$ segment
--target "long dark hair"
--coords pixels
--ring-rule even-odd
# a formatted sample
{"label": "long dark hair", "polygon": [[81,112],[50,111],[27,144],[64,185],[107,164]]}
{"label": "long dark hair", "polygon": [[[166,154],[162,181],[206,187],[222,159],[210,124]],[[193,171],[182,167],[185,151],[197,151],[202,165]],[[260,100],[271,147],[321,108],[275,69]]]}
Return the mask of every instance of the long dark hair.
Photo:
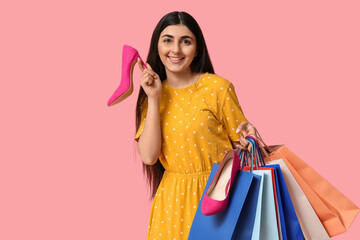
{"label": "long dark hair", "polygon": [[[159,57],[157,47],[159,39],[161,33],[167,26],[172,25],[182,24],[188,27],[191,32],[196,36],[197,54],[190,66],[192,73],[214,73],[214,71],[202,32],[196,20],[189,14],[185,12],[174,11],[167,14],[161,19],[155,28],[152,35],[148,56],[146,61],[159,76],[162,82],[167,78],[165,68]],[[152,199],[154,197],[163,175],[165,169],[164,168],[159,160],[153,165],[147,165],[143,163],[143,170],[147,178],[151,192]],[[143,105],[147,98],[146,94],[141,86],[139,93],[136,108],[136,131],[138,130],[141,120],[141,113],[143,109]]]}

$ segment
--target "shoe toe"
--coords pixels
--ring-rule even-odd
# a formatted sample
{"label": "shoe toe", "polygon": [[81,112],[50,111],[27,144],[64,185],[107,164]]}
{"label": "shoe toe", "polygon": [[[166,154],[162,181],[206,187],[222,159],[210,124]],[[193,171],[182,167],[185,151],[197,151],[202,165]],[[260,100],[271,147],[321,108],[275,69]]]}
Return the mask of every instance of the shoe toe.
{"label": "shoe toe", "polygon": [[203,199],[202,201],[201,208],[202,214],[208,216],[216,214],[222,211],[226,208],[226,201],[220,201],[212,199],[206,194]]}

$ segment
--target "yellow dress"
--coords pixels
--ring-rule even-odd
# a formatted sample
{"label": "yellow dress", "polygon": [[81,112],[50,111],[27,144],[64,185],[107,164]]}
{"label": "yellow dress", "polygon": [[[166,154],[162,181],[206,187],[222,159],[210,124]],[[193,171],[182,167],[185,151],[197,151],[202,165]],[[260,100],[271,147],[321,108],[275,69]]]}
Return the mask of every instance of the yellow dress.
{"label": "yellow dress", "polygon": [[[160,119],[162,130],[161,136],[162,144],[161,154],[158,158],[164,167],[165,171],[152,205],[148,229],[148,239],[154,240],[163,239],[187,239],[194,217],[205,187],[212,167],[215,162],[220,164],[225,154],[226,150],[233,149],[231,141],[238,141],[240,136],[235,132],[238,125],[243,121],[247,121],[239,104],[233,84],[227,80],[215,74],[205,73],[193,84],[183,89],[175,89],[168,85],[167,80],[163,80],[162,97],[160,107]],[[135,137],[137,142],[143,130],[146,119],[147,105],[146,101],[140,125]]]}

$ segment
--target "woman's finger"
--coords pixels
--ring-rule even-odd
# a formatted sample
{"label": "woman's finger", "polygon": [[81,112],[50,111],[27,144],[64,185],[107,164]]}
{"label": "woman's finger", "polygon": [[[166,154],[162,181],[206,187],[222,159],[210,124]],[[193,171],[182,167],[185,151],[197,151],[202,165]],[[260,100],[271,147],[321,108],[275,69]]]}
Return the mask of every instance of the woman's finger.
{"label": "woman's finger", "polygon": [[247,150],[247,148],[241,145],[240,144],[238,148],[241,150]]}
{"label": "woman's finger", "polygon": [[150,77],[148,77],[145,81],[146,85],[148,86],[152,85],[154,80]]}
{"label": "woman's finger", "polygon": [[146,63],[146,65],[149,70],[149,71],[153,77],[153,78],[157,78],[157,74],[155,73],[150,65],[151,64]]}
{"label": "woman's finger", "polygon": [[148,80],[144,82],[145,86],[151,86],[152,84],[153,83],[149,80]]}
{"label": "woman's finger", "polygon": [[246,148],[249,144],[249,143],[245,138],[243,134],[241,134],[240,139],[240,143],[242,146]]}
{"label": "woman's finger", "polygon": [[152,70],[152,68],[149,63],[146,63],[146,65],[148,68],[148,69]]}
{"label": "woman's finger", "polygon": [[254,126],[249,122],[242,122],[238,127],[236,131],[237,133],[242,132],[243,132],[246,136],[251,135],[255,136],[256,132],[256,130]]}
{"label": "woman's finger", "polygon": [[139,57],[137,61],[138,63],[139,69],[143,72],[145,68],[143,66]]}
{"label": "woman's finger", "polygon": [[238,127],[237,126],[236,133],[238,133],[246,129],[246,124],[247,126],[248,122],[242,122]]}
{"label": "woman's finger", "polygon": [[153,78],[150,73],[146,72],[145,73],[146,69],[143,73],[142,80],[141,78],[141,83],[140,83],[143,87],[147,86],[152,85],[153,81]]}
{"label": "woman's finger", "polygon": [[154,77],[153,78],[153,73],[149,71],[151,71],[152,70],[145,69],[143,73],[143,77],[141,77],[145,80],[150,79],[152,80]]}

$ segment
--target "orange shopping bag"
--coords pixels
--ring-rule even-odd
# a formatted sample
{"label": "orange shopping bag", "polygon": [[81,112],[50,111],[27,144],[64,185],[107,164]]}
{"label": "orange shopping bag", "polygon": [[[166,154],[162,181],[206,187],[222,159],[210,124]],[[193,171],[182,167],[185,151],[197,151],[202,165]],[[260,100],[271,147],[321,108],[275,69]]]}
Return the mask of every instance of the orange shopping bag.
{"label": "orange shopping bag", "polygon": [[331,237],[347,231],[354,220],[360,209],[338,190],[301,159],[283,145],[277,146],[269,146],[271,152],[269,156],[271,160],[283,159],[287,166],[305,194],[319,218],[328,233]]}

